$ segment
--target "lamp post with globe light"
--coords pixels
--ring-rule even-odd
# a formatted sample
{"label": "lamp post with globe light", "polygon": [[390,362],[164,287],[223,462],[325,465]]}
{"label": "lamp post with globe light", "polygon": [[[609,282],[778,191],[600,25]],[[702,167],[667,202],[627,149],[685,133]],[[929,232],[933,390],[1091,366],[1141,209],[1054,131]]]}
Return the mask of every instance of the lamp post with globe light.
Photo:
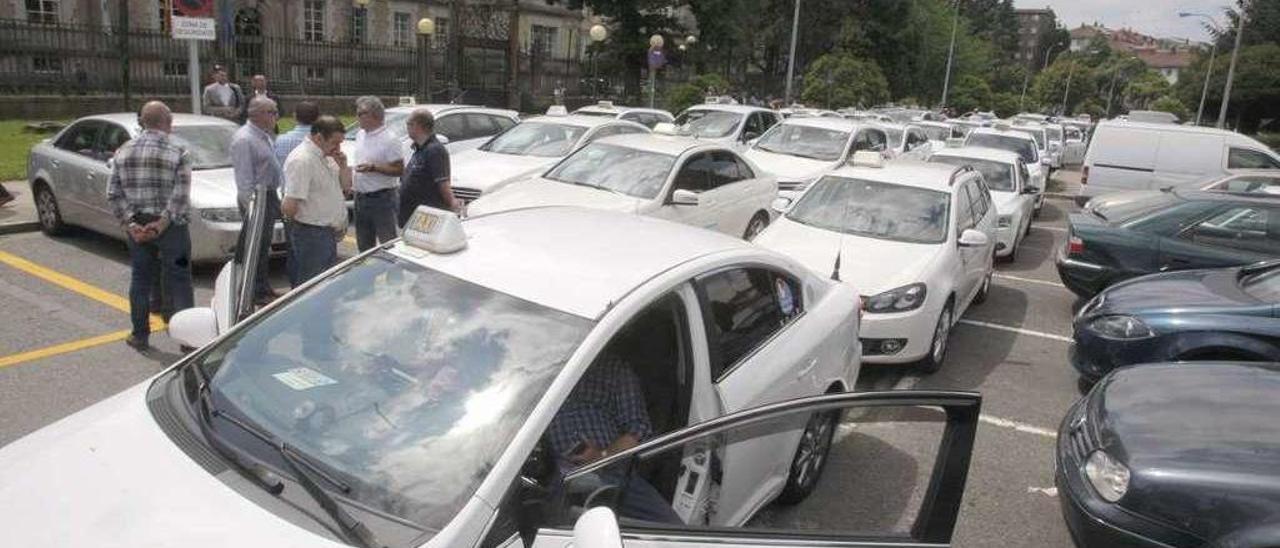
{"label": "lamp post with globe light", "polygon": [[608,35],[607,29],[604,25],[596,24],[589,29],[589,35],[594,45],[592,49],[592,82],[593,98],[598,99],[599,91],[598,65],[597,58],[599,48]]}
{"label": "lamp post with globe light", "polygon": [[653,34],[649,39],[650,48],[648,54],[648,63],[650,80],[649,85],[649,108],[654,108],[656,97],[656,76],[657,72],[665,62],[662,52],[665,41],[663,37],[659,34]]}
{"label": "lamp post with globe light", "polygon": [[432,83],[431,53],[430,46],[431,38],[435,31],[435,25],[432,19],[424,17],[417,22],[416,28],[419,39],[419,51],[422,56],[422,98],[424,103],[430,103],[432,99],[431,87]]}

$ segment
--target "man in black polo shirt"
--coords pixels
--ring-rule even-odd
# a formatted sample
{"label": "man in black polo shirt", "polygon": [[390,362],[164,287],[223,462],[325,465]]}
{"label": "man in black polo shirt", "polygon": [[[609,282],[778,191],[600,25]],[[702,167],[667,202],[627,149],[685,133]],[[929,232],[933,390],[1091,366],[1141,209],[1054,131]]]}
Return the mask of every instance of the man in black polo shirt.
{"label": "man in black polo shirt", "polygon": [[450,183],[450,168],[448,151],[434,136],[434,118],[430,111],[424,108],[420,108],[411,113],[406,122],[407,132],[413,143],[413,153],[404,169],[401,183],[398,222],[402,228],[420,204],[447,210],[458,211],[459,202],[454,197]]}

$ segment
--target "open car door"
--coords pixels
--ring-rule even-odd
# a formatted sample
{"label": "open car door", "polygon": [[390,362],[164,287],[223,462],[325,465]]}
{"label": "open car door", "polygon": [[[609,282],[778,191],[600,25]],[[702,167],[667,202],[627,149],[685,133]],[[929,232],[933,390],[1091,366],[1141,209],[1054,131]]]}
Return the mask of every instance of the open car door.
{"label": "open car door", "polygon": [[[761,547],[950,547],[965,485],[982,399],[975,393],[928,391],[896,391],[873,393],[837,393],[760,406],[675,431],[573,471],[565,477],[555,504],[546,513],[545,525],[523,538],[515,535],[499,545],[544,548],[589,548],[623,546],[630,548]],[[726,459],[735,454],[725,448],[763,436],[781,439],[771,464],[793,473],[819,474],[819,482],[811,492],[773,495],[742,522],[715,526],[719,486],[728,481],[748,481],[752,478],[726,478]],[[650,477],[657,469],[646,464],[673,455],[681,459],[678,476],[673,492],[652,494],[662,478]],[[673,513],[652,506],[670,504]],[[613,513],[594,511],[605,506]]]}

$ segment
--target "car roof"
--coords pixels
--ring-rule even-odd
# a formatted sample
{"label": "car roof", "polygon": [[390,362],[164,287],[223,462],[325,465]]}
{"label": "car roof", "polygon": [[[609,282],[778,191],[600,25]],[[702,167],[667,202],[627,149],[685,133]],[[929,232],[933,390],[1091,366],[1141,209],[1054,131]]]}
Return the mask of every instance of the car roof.
{"label": "car roof", "polygon": [[710,110],[730,112],[745,114],[756,112],[767,112],[774,113],[775,111],[766,108],[747,105],[738,105],[711,103],[709,104],[699,104],[689,107],[685,112],[697,110]]}
{"label": "car roof", "polygon": [[401,240],[390,248],[393,255],[493,290],[588,319],[596,319],[638,287],[656,276],[690,261],[716,253],[753,248],[748,242],[719,233],[646,216],[576,207],[557,206],[520,209],[466,218],[462,224],[469,246],[452,254],[424,253]]}
{"label": "car roof", "polygon": [[573,111],[574,113],[581,112],[593,112],[597,113],[622,114],[632,112],[638,112],[659,114],[671,116],[669,112],[660,109],[652,108],[633,107],[616,105],[608,106],[596,104],[582,107]]}
{"label": "car roof", "polygon": [[830,175],[895,184],[950,193],[953,187],[951,183],[953,175],[964,167],[910,160],[898,160],[883,164],[883,167],[872,167],[846,164],[828,173]]}
{"label": "car roof", "polygon": [[446,104],[418,104],[420,105],[399,106],[385,108],[387,113],[410,113],[415,110],[421,108],[425,108],[430,111],[433,115],[438,115],[446,111],[461,110],[466,110],[506,115],[513,117],[518,117],[518,113],[513,110],[492,108],[488,107],[472,105]]}
{"label": "car roof", "polygon": [[993,127],[982,127],[978,127],[972,130],[969,135],[971,136],[977,134],[992,134],[1018,138],[1030,141],[1035,143],[1035,138],[1023,132],[1022,132],[1011,129],[1000,129]]}
{"label": "car roof", "polygon": [[794,125],[841,131],[851,132],[863,127],[871,127],[872,124],[855,120],[825,116],[815,116],[813,117],[793,117],[785,120],[780,124],[785,125]]}
{"label": "car roof", "polygon": [[571,115],[540,115],[524,119],[521,123],[534,122],[550,123],[554,124],[575,126],[589,128],[593,128],[601,125],[621,123],[635,123],[605,117],[569,114]]}
{"label": "car roof", "polygon": [[[173,125],[178,126],[211,125],[223,125],[235,127],[234,123],[218,117],[185,113],[173,113]],[[134,112],[119,112],[90,115],[77,119],[74,123],[86,120],[97,120],[115,123],[131,129],[138,128],[138,114]]]}
{"label": "car roof", "polygon": [[1020,157],[1017,153],[1005,150],[986,147],[973,147],[944,148],[933,153],[934,156],[943,156],[978,159],[1011,164],[1014,164],[1020,161]]}
{"label": "car roof", "polygon": [[1120,127],[1142,129],[1164,132],[1195,133],[1219,135],[1241,135],[1234,131],[1212,127],[1163,123],[1140,122],[1114,119],[1100,121],[1095,128],[1100,129],[1106,127]]}
{"label": "car roof", "polygon": [[686,136],[643,133],[645,134],[628,134],[605,137],[596,141],[629,148],[677,156],[689,151],[697,149],[729,150],[726,146],[718,145],[713,141],[702,140]]}

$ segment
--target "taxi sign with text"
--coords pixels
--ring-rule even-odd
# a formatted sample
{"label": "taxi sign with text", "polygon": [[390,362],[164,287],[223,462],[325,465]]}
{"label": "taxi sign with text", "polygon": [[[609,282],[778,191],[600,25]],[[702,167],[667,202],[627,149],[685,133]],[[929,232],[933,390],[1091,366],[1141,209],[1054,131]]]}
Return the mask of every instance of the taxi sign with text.
{"label": "taxi sign with text", "polygon": [[424,206],[419,206],[406,224],[402,235],[404,242],[411,246],[435,253],[444,254],[456,252],[465,248],[467,244],[465,232],[457,215],[450,211]]}

